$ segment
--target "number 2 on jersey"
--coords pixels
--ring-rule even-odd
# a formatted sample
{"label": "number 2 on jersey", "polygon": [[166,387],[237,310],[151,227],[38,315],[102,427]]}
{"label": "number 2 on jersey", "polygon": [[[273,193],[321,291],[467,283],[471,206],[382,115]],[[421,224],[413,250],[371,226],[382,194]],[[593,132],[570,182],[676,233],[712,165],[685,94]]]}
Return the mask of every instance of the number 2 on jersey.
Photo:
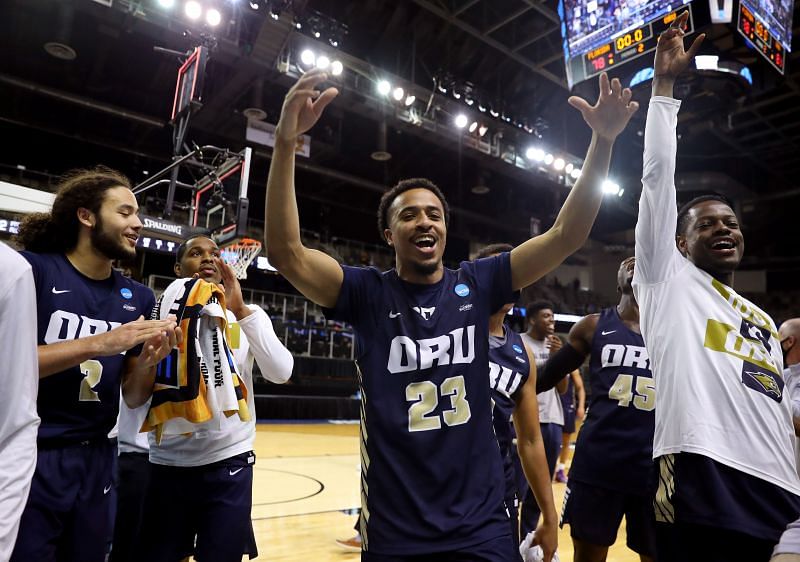
{"label": "number 2 on jersey", "polygon": [[635,396],[633,390],[633,382],[634,376],[629,374],[619,374],[614,383],[609,390],[609,399],[618,401],[618,405],[622,407],[628,407],[632,401],[635,408],[645,411],[652,411],[655,407],[655,388],[654,379],[650,377],[636,377],[635,392]]}
{"label": "number 2 on jersey", "polygon": [[103,366],[99,361],[92,359],[82,362],[79,366],[80,370],[84,377],[81,381],[79,395],[79,401],[100,401],[98,394],[93,389],[100,381],[102,376]]}
{"label": "number 2 on jersey", "polygon": [[[447,426],[454,426],[466,423],[471,417],[471,410],[466,398],[465,382],[462,375],[445,379],[438,388],[432,381],[423,381],[409,384],[406,388],[406,400],[414,403],[408,409],[408,427],[410,432],[436,430],[441,428],[442,418]],[[441,415],[435,414],[431,415],[438,405],[440,398],[450,397],[450,409],[443,411]]]}

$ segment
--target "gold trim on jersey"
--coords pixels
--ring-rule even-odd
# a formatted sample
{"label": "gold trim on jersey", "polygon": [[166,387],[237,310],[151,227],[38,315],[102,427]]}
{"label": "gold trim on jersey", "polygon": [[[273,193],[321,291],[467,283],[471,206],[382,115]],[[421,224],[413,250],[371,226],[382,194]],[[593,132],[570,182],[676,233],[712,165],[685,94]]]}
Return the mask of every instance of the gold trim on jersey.
{"label": "gold trim on jersey", "polygon": [[668,454],[658,458],[659,480],[658,487],[654,501],[654,509],[657,522],[674,523],[675,521],[674,507],[672,501],[675,490],[674,454]]}

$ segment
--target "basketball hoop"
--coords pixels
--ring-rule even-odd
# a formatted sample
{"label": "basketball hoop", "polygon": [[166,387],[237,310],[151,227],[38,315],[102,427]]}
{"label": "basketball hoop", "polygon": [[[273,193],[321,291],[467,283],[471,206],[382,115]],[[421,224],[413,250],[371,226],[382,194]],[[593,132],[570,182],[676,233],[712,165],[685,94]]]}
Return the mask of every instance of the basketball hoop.
{"label": "basketball hoop", "polygon": [[239,241],[221,248],[221,258],[233,269],[235,274],[238,279],[247,279],[247,269],[262,249],[262,245],[259,241],[248,238],[243,238]]}

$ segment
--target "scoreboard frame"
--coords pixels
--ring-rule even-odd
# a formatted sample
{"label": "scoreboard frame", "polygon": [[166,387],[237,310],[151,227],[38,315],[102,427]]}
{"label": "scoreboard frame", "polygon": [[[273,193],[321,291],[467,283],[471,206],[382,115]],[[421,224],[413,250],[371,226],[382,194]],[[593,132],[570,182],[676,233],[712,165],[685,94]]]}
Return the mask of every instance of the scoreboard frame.
{"label": "scoreboard frame", "polygon": [[677,9],[617,36],[605,43],[580,55],[566,59],[566,72],[568,85],[571,89],[575,84],[585,81],[655,50],[659,35],[686,9],[689,13],[686,31],[687,35],[694,32],[694,16],[691,2]]}
{"label": "scoreboard frame", "polygon": [[744,37],[781,75],[785,74],[786,55],[787,51],[782,43],[770,31],[753,8],[749,6],[742,0],[739,5],[737,20],[737,32]]}

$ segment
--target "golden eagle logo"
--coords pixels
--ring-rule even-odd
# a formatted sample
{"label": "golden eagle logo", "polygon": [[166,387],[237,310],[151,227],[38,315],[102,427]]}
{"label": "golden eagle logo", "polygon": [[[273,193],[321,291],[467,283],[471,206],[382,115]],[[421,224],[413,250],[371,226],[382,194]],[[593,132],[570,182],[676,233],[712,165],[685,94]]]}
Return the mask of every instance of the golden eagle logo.
{"label": "golden eagle logo", "polygon": [[774,378],[766,374],[750,371],[744,371],[748,375],[758,383],[763,389],[765,393],[771,393],[780,399],[781,395],[781,390],[778,384]]}

